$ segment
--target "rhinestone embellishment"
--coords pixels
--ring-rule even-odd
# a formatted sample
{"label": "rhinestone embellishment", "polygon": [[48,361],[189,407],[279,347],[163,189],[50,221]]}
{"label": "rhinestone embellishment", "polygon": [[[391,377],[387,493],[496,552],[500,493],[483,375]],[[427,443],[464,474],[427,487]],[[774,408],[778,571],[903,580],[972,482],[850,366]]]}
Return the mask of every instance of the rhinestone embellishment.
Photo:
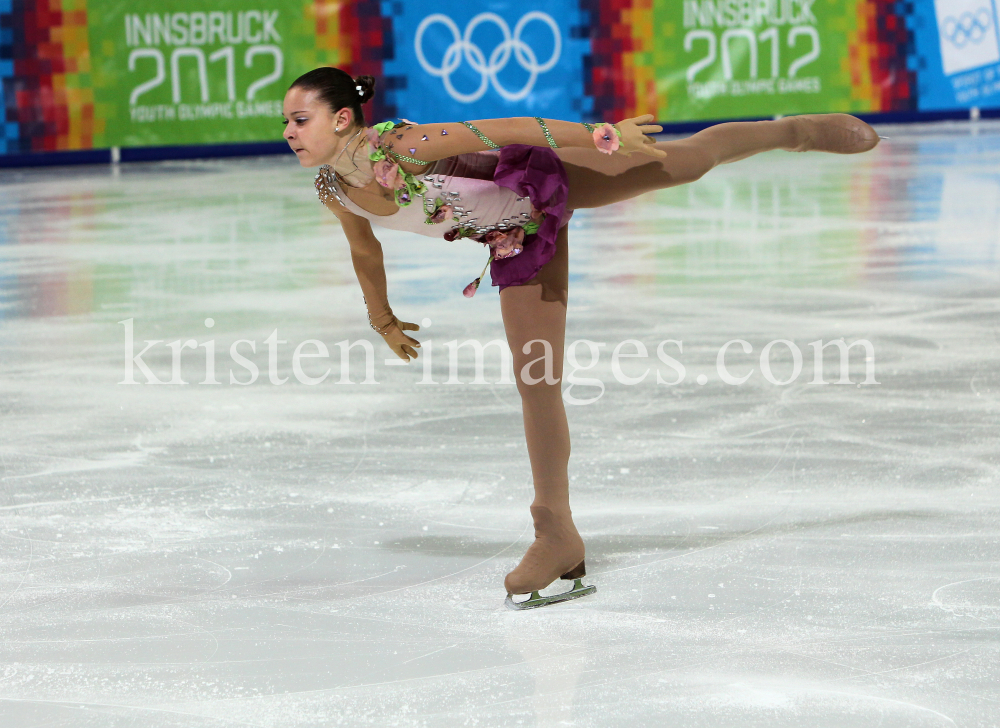
{"label": "rhinestone embellishment", "polygon": [[333,183],[333,178],[330,165],[323,165],[319,170],[315,178],[315,183],[318,199],[324,204],[334,198],[343,206],[347,206],[340,197]]}

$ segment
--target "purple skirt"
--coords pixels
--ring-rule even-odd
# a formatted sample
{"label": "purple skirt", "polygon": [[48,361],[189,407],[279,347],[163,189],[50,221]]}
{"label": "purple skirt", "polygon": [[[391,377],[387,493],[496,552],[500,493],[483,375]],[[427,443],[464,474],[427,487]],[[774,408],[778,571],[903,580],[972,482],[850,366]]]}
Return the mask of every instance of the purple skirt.
{"label": "purple skirt", "polygon": [[547,214],[535,233],[524,235],[522,252],[514,257],[492,261],[490,268],[492,284],[502,291],[505,287],[524,284],[536,275],[543,265],[553,257],[556,251],[556,241],[559,229],[567,224],[573,213],[564,209],[568,196],[568,178],[561,160],[551,148],[517,144],[501,147],[498,163],[494,173],[494,180],[498,185],[511,189],[519,196],[528,197],[535,208]]}

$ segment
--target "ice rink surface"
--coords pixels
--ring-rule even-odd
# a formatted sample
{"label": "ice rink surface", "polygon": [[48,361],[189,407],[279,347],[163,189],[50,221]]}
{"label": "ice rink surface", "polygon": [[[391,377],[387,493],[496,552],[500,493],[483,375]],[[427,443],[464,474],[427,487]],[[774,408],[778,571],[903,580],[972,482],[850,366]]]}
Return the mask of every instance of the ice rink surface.
{"label": "ice rink surface", "polygon": [[[405,321],[431,320],[418,335],[432,365],[388,366],[392,355],[369,328],[340,224],[315,199],[311,172],[287,158],[0,170],[0,725],[53,727],[620,726],[871,728],[1000,726],[1000,409],[1000,124],[881,127],[891,139],[864,157],[773,152],[715,170],[698,183],[575,214],[571,223],[569,340],[603,342],[596,366],[582,343],[571,397],[592,403],[570,406],[572,500],[597,595],[536,611],[505,611],[502,581],[529,545],[531,484],[516,388],[501,379],[496,347],[486,349],[485,383],[474,383],[472,346],[459,348],[452,373],[447,342],[503,340],[496,289],[485,284],[473,300],[460,294],[488,257],[480,246],[382,231],[393,311]],[[363,344],[350,349],[351,383],[340,383],[340,341],[374,343],[373,383],[366,384]],[[852,346],[844,373],[835,344],[823,349],[819,384],[814,343],[841,340]],[[722,381],[716,357],[734,339],[723,360],[739,385]],[[214,384],[204,384],[208,351],[214,352]],[[158,386],[130,359],[151,342],[141,359]]]}

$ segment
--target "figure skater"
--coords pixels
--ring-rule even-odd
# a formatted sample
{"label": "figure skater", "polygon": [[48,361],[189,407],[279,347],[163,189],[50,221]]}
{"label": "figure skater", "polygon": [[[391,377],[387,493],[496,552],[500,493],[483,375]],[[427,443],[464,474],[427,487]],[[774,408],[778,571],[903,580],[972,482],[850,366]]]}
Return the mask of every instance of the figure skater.
{"label": "figure skater", "polygon": [[[371,326],[397,356],[408,361],[417,357],[418,341],[408,334],[420,327],[396,318],[388,302],[382,249],[371,224],[449,240],[470,239],[488,248],[492,285],[498,286],[505,333],[513,356],[535,495],[530,508],[535,538],[517,567],[505,577],[508,607],[533,608],[594,592],[595,586],[583,587],[585,546],[571,516],[568,472],[570,439],[561,388],[568,286],[568,221],[575,209],[601,207],[649,192],[696,181],[715,167],[770,150],[822,151],[846,154],[870,151],[880,138],[867,123],[846,114],[793,116],[771,121],[720,123],[683,140],[657,142],[650,134],[662,131],[650,115],[609,123],[593,124],[528,117],[493,119],[456,123],[385,122],[367,127],[362,105],[374,96],[375,78],[364,74],[356,79],[339,68],[323,67],[304,74],[293,83],[283,100],[284,136],[303,167],[320,167],[315,183],[320,200],[339,218],[348,241]],[[575,581],[571,590],[549,598],[536,593],[560,578]],[[472,297],[482,280],[481,274],[463,292]],[[531,594],[527,600],[515,602],[511,595]]]}

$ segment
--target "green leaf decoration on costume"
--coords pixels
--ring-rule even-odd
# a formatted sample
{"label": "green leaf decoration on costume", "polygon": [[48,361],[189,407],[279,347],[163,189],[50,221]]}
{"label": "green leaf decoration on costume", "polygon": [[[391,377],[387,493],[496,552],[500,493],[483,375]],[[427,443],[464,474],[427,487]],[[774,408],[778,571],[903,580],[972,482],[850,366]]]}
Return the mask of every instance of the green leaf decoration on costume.
{"label": "green leaf decoration on costume", "polygon": [[[386,121],[374,125],[373,128],[380,137],[385,132],[393,129],[395,126],[394,122],[390,121]],[[377,161],[388,158],[385,152],[379,145],[373,152],[369,154],[369,159],[372,161]]]}
{"label": "green leaf decoration on costume", "polygon": [[422,196],[426,193],[427,189],[426,185],[416,179],[413,174],[400,170],[405,184],[405,188],[395,190],[395,200],[398,206],[405,207],[412,204],[414,196]]}
{"label": "green leaf decoration on costume", "polygon": [[[426,196],[424,199],[424,211],[426,218],[424,222],[429,225],[440,224],[447,221],[443,219],[436,221],[432,219],[437,212],[443,205],[448,204],[443,197],[434,198],[433,204],[429,209]],[[460,218],[454,215],[451,219],[456,222],[460,222]]]}
{"label": "green leaf decoration on costume", "polygon": [[536,233],[540,226],[540,221],[531,221],[523,226],[525,234],[531,234]]}
{"label": "green leaf decoration on costume", "polygon": [[[379,143],[368,156],[371,161],[376,162],[383,160],[389,160],[397,169],[398,176],[403,180],[404,187],[394,189],[394,197],[396,204],[400,207],[405,207],[411,205],[416,196],[423,196],[427,190],[426,184],[416,179],[412,173],[407,172],[398,166],[398,162],[392,161]],[[391,121],[385,121],[373,126],[379,137],[387,131],[391,131],[396,125]]]}

